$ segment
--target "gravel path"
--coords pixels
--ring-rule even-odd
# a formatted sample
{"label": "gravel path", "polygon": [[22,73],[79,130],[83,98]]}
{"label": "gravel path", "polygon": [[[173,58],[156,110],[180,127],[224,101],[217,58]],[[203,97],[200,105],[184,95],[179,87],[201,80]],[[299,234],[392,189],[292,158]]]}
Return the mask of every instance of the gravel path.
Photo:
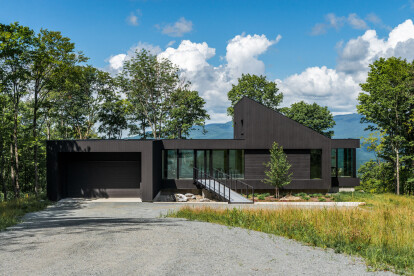
{"label": "gravel path", "polygon": [[206,223],[188,221],[181,219],[160,218],[160,213],[165,214],[168,209],[181,207],[176,204],[162,204],[113,202],[74,201],[59,203],[41,212],[29,214],[25,217],[25,222],[0,233],[0,275],[166,275],[210,275],[214,274],[225,275],[393,275],[388,272],[368,272],[364,263],[359,259],[302,245],[297,242],[258,232]]}

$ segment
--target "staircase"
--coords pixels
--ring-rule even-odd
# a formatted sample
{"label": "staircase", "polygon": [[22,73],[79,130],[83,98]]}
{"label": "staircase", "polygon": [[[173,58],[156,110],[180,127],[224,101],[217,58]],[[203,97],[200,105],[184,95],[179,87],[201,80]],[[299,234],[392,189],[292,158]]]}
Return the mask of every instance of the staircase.
{"label": "staircase", "polygon": [[[251,186],[237,179],[235,179],[230,175],[226,174],[221,171],[217,170],[213,170],[213,176],[194,167],[194,173],[193,179],[195,184],[213,193],[224,201],[226,201],[231,204],[254,204],[254,188]],[[247,196],[251,194],[252,201],[241,194],[245,194]]]}

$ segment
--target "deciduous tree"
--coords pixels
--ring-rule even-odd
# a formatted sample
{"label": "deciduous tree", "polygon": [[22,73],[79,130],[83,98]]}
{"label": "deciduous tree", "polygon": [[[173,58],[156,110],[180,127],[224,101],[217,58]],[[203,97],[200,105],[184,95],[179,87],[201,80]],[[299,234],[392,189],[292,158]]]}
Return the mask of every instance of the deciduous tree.
{"label": "deciduous tree", "polygon": [[268,81],[265,76],[261,76],[246,74],[242,74],[242,77],[238,79],[237,85],[232,85],[232,89],[228,93],[228,99],[230,100],[231,104],[227,111],[228,115],[233,116],[234,112],[234,106],[238,101],[244,97],[247,97],[256,101],[276,111],[283,99],[283,93],[279,92],[276,82]]}
{"label": "deciduous tree", "polygon": [[19,178],[19,147],[18,142],[19,114],[20,102],[23,96],[27,94],[27,89],[30,78],[30,68],[33,49],[34,33],[30,28],[22,26],[17,23],[13,23],[9,25],[0,24],[0,60],[1,82],[4,90],[10,98],[13,112],[13,127],[11,153],[11,177],[13,184],[15,197],[18,197],[20,193]]}
{"label": "deciduous tree", "polygon": [[288,117],[330,138],[334,135],[334,131],[329,129],[332,129],[335,124],[332,113],[328,110],[327,106],[323,107],[315,103],[311,104],[308,104],[303,101],[292,104],[290,108],[282,108],[280,111]]}
{"label": "deciduous tree", "polygon": [[170,115],[166,125],[167,132],[171,138],[178,138],[180,139],[189,135],[190,130],[195,126],[202,126],[204,130],[205,121],[210,118],[210,117],[204,107],[205,103],[204,99],[200,97],[197,91],[193,91],[185,89],[179,89],[172,94]]}
{"label": "deciduous tree", "polygon": [[275,196],[279,198],[279,189],[287,185],[291,182],[292,174],[290,171],[291,165],[287,160],[287,156],[284,152],[282,147],[277,144],[277,142],[274,142],[270,151],[270,161],[265,164],[267,168],[265,171],[266,178],[262,181],[275,187]]}
{"label": "deciduous tree", "polygon": [[366,82],[361,85],[363,92],[359,94],[358,100],[359,104],[357,107],[358,112],[363,115],[362,122],[375,123],[368,128],[374,130],[381,130],[385,132],[384,140],[384,144],[389,147],[391,153],[389,157],[394,162],[396,178],[396,193],[400,194],[400,178],[401,164],[409,158],[403,154],[404,147],[408,144],[406,123],[410,120],[413,105],[410,101],[410,95],[411,91],[410,84],[412,83],[411,66],[407,61],[399,58],[392,57],[388,59],[381,58],[370,65],[370,69]]}

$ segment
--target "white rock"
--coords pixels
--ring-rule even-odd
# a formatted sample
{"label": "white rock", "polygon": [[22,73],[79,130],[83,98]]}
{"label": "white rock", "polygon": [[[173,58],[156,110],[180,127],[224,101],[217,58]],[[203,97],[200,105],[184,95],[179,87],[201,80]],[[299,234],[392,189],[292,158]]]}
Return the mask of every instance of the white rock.
{"label": "white rock", "polygon": [[210,202],[210,200],[206,198],[202,198],[204,199],[200,199],[200,202]]}
{"label": "white rock", "polygon": [[196,199],[196,196],[194,195],[190,198],[192,199]]}
{"label": "white rock", "polygon": [[195,195],[191,193],[187,193],[184,195],[188,198],[191,198]]}
{"label": "white rock", "polygon": [[177,202],[184,202],[188,201],[188,199],[185,195],[181,194],[175,194],[175,198]]}

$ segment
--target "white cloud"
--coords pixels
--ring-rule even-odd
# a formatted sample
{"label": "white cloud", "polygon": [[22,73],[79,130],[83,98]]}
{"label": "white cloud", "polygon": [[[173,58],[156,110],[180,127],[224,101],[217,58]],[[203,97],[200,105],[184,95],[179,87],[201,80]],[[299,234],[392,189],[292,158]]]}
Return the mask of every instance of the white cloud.
{"label": "white cloud", "polygon": [[208,66],[207,60],[215,55],[215,48],[209,48],[206,42],[200,43],[194,43],[188,40],[183,40],[178,47],[175,49],[171,47],[168,48],[163,52],[159,54],[159,58],[167,58],[173,63],[177,65],[182,69],[190,71],[195,71],[202,70],[204,66]]}
{"label": "white cloud", "polygon": [[394,28],[389,34],[388,39],[383,38],[379,38],[375,30],[367,30],[363,35],[348,41],[343,48],[340,49],[337,66],[337,70],[352,75],[357,81],[361,82],[365,80],[369,64],[370,64],[381,56],[387,58],[393,56],[406,58],[412,60],[414,57],[414,48],[412,47],[414,44],[414,23],[410,20],[406,20],[406,21]]}
{"label": "white cloud", "polygon": [[168,35],[172,37],[181,37],[186,33],[192,31],[193,25],[192,21],[187,20],[183,17],[180,18],[180,19],[173,24],[169,24],[165,25],[162,29],[162,33]]}
{"label": "white cloud", "polygon": [[375,30],[368,30],[362,35],[345,43],[340,43],[338,57],[338,62],[335,69],[330,69],[324,66],[320,67],[311,67],[300,73],[288,77],[283,80],[277,80],[282,91],[285,95],[284,105],[289,105],[299,99],[328,106],[336,114],[340,114],[356,111],[357,97],[361,90],[359,84],[366,80],[369,64],[371,64],[380,57],[389,57],[393,56],[405,58],[409,60],[414,59],[414,25],[411,20],[407,20],[396,27],[389,33],[388,38],[379,38]]}
{"label": "white cloud", "polygon": [[195,43],[188,40],[184,40],[179,44],[177,48],[170,47],[158,55],[161,58],[168,58],[175,64],[181,68],[181,77],[191,82],[192,89],[198,90],[200,94],[206,101],[206,107],[212,118],[210,122],[226,122],[230,120],[226,113],[229,102],[227,98],[227,93],[231,88],[232,84],[237,84],[237,79],[242,73],[265,74],[265,67],[263,62],[258,59],[260,55],[266,52],[269,47],[275,44],[281,39],[280,35],[274,40],[270,40],[264,35],[238,35],[229,41],[226,49],[225,64],[218,66],[212,65],[207,61],[215,55],[215,49],[208,46],[207,42],[199,43]]}
{"label": "white cloud", "polygon": [[372,23],[377,24],[381,24],[382,22],[382,21],[375,13],[371,13],[366,16],[366,20]]}
{"label": "white cloud", "polygon": [[128,50],[126,54],[122,53],[121,54],[113,55],[107,59],[105,60],[110,64],[103,69],[115,75],[121,71],[123,66],[123,62],[126,60],[130,59],[135,53],[137,51],[144,49],[155,55],[159,54],[162,51],[160,47],[144,42],[138,42],[137,44],[133,46]]}
{"label": "white cloud", "polygon": [[[367,30],[360,36],[338,44],[338,56],[336,68],[318,67],[310,67],[301,72],[289,76],[282,80],[276,80],[280,89],[285,95],[283,105],[287,106],[294,102],[302,100],[310,103],[315,102],[321,105],[327,106],[336,114],[342,114],[356,111],[357,96],[361,90],[358,84],[365,81],[370,64],[380,57],[387,57],[394,56],[406,58],[410,60],[414,59],[414,25],[411,20],[407,20],[389,32],[388,37],[380,38],[375,30]],[[169,47],[163,51],[157,46],[140,42],[127,52],[112,56],[108,59],[110,70],[120,70],[124,60],[129,58],[136,49],[149,49],[161,58],[168,58],[182,69],[180,73],[182,77],[191,82],[192,88],[198,91],[206,101],[206,107],[211,117],[211,122],[225,122],[231,119],[226,114],[226,110],[229,105],[227,94],[233,84],[237,84],[237,79],[242,73],[265,74],[265,63],[258,58],[281,39],[281,35],[272,41],[264,35],[238,35],[228,41],[222,65],[214,66],[208,60],[215,56],[216,49],[208,46],[207,42],[197,43],[185,39],[175,47]],[[338,21],[332,23],[340,26]]]}
{"label": "white cloud", "polygon": [[109,59],[109,65],[112,69],[117,70],[121,69],[123,67],[123,63],[126,57],[126,54],[117,54],[119,55],[111,56]]}
{"label": "white cloud", "polygon": [[267,51],[270,46],[279,42],[281,38],[279,34],[275,40],[270,40],[264,35],[258,35],[256,34],[252,36],[250,35],[238,35],[230,40],[226,48],[227,52],[226,55],[227,65],[229,69],[234,77],[239,77],[243,73],[260,74],[264,74],[265,70],[265,66],[263,62],[257,57]]}
{"label": "white cloud", "polygon": [[131,12],[129,16],[128,16],[126,20],[128,24],[134,26],[138,26],[139,24],[138,19],[139,21],[138,15],[142,15],[141,14],[140,10],[135,11],[137,12]]}
{"label": "white cloud", "polygon": [[[319,35],[324,34],[330,29],[334,29],[338,31],[347,23],[351,28],[356,29],[363,30],[368,29],[368,24],[355,13],[348,14],[348,17],[342,16],[337,16],[333,13],[328,13],[330,14],[325,15],[325,23],[319,23],[315,24],[311,31],[311,35]],[[370,13],[370,20],[381,20],[375,15]]]}
{"label": "white cloud", "polygon": [[348,22],[352,28],[357,29],[364,30],[368,28],[368,26],[364,20],[358,17],[358,15],[354,13],[351,14],[350,13],[347,19]]}
{"label": "white cloud", "polygon": [[330,107],[330,109],[336,112],[347,112],[355,110],[355,100],[359,91],[359,87],[358,83],[354,81],[352,77],[344,73],[323,66],[321,67],[311,67],[299,74],[292,75],[283,80],[277,80],[278,85],[284,94],[284,100],[283,105],[288,106],[300,100],[310,103],[316,102],[321,105]]}

